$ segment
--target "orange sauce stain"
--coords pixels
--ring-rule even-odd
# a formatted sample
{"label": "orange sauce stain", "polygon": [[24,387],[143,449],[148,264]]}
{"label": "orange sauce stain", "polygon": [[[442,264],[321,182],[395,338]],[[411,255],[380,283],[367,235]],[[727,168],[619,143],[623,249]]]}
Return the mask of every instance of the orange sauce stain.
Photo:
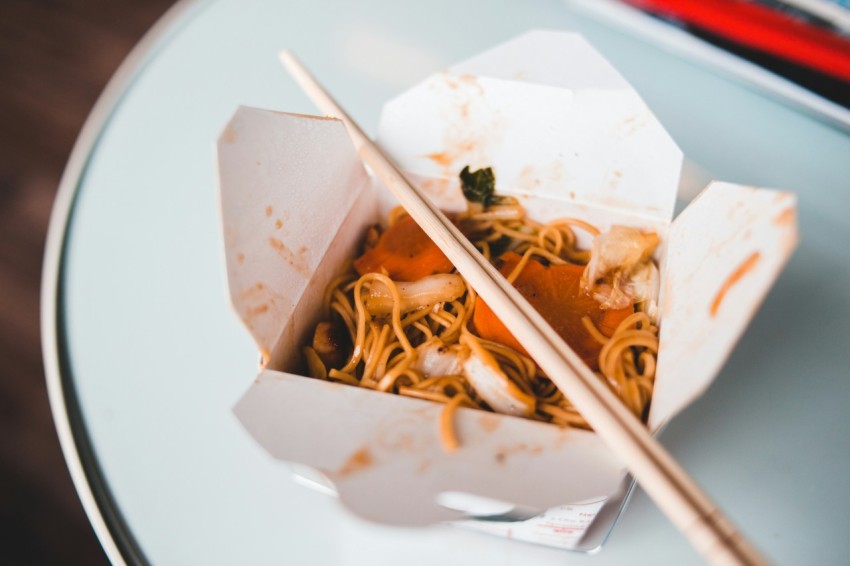
{"label": "orange sauce stain", "polygon": [[526,190],[531,190],[541,185],[541,181],[540,176],[533,165],[528,164],[523,167],[518,174],[516,182],[519,187]]}
{"label": "orange sauce stain", "polygon": [[619,186],[622,179],[622,172],[619,170],[615,170],[609,180],[608,187],[612,191],[616,190]]}
{"label": "orange sauce stain", "polygon": [[426,178],[421,181],[420,186],[421,189],[431,195],[436,196],[442,196],[448,193],[448,192],[452,186],[451,182],[447,179],[434,179]]}
{"label": "orange sauce stain", "polygon": [[237,264],[239,265],[243,265],[245,260],[245,254],[243,253],[238,253],[236,257]]}
{"label": "orange sauce stain", "polygon": [[496,415],[487,414],[480,416],[479,421],[481,428],[488,432],[491,432],[495,430],[499,427],[501,422],[499,418]]}
{"label": "orange sauce stain", "polygon": [[243,290],[240,294],[240,297],[244,300],[248,300],[259,296],[263,294],[265,290],[265,285],[261,282],[257,282],[256,284]]}
{"label": "orange sauce stain", "polygon": [[570,426],[562,426],[559,431],[560,433],[557,437],[554,443],[554,447],[557,449],[569,442],[572,437],[571,430]]}
{"label": "orange sauce stain", "polygon": [[628,137],[636,133],[644,126],[647,117],[640,115],[635,115],[625,119],[622,123],[622,127],[621,138]]}
{"label": "orange sauce stain", "polygon": [[337,473],[341,477],[345,477],[358,472],[366,470],[374,464],[374,459],[371,453],[367,447],[364,447],[354,453]]}
{"label": "orange sauce stain", "polygon": [[458,79],[460,83],[463,83],[467,86],[473,86],[478,90],[480,94],[483,94],[484,90],[482,86],[478,81],[477,76],[470,74],[459,75]]}
{"label": "orange sauce stain", "polygon": [[757,265],[761,258],[760,252],[754,252],[737,267],[736,269],[723,283],[715,296],[710,308],[710,314],[712,317],[716,316],[721,304],[729,290]]}
{"label": "orange sauce stain", "polygon": [[794,224],[796,217],[796,212],[795,208],[788,208],[779,214],[772,220],[775,225],[785,226]]}
{"label": "orange sauce stain", "polygon": [[294,254],[279,238],[270,237],[268,241],[272,248],[274,248],[286,262],[303,276],[310,277],[311,273],[304,257],[305,252],[307,252],[306,246],[302,246],[299,250],[299,255]]}
{"label": "orange sauce stain", "polygon": [[446,152],[438,152],[434,153],[426,154],[426,158],[427,157],[435,162],[441,166],[446,167],[450,166],[453,162],[454,158]]}
{"label": "orange sauce stain", "polygon": [[247,312],[247,316],[252,317],[258,315],[263,314],[269,311],[270,307],[268,304],[262,304],[255,307],[250,308]]}
{"label": "orange sauce stain", "polygon": [[265,213],[267,217],[271,217],[273,213],[273,209],[271,205],[267,205],[265,209]]}
{"label": "orange sauce stain", "polygon": [[283,224],[283,223],[280,219],[276,219],[275,224],[275,230],[276,228],[278,230],[282,228]]}
{"label": "orange sauce stain", "polygon": [[231,144],[235,143],[237,138],[235,130],[232,126],[228,126],[223,133],[223,139],[226,143]]}
{"label": "orange sauce stain", "polygon": [[288,248],[285,245],[280,239],[271,237],[269,239],[269,244],[276,250],[281,253],[285,252],[289,252]]}
{"label": "orange sauce stain", "polygon": [[501,446],[495,456],[495,459],[497,463],[501,464],[505,462],[508,456],[523,452],[535,455],[539,454],[543,452],[543,447],[538,444],[532,444],[530,445],[523,442],[520,442],[512,446]]}

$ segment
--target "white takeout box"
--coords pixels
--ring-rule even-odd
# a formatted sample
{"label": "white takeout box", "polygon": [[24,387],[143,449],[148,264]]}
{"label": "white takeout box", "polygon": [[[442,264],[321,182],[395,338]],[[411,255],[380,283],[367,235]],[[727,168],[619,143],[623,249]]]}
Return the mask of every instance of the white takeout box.
{"label": "white takeout box", "polygon": [[[248,431],[274,458],[306,466],[358,516],[395,525],[424,525],[473,517],[509,519],[525,510],[549,510],[540,517],[516,522],[463,521],[474,528],[569,549],[597,546],[619,511],[629,483],[623,466],[594,433],[469,409],[459,409],[455,421],[462,448],[451,454],[443,450],[438,431],[439,404],[303,377],[302,347],[310,342],[326,284],[360,253],[365,226],[384,220],[395,199],[366,172],[340,120],[244,108],[239,108],[218,141],[220,193],[229,288],[232,302],[263,354],[263,369],[233,410]],[[654,431],[707,389],[797,243],[795,197],[787,193],[714,182],[671,223],[683,154],[629,84],[580,35],[535,30],[431,77],[384,105],[377,141],[445,211],[465,207],[456,176],[464,165],[495,167],[498,193],[516,195],[537,221],[576,216],[605,230],[615,223],[657,230],[663,239],[658,255],[662,272],[660,352],[648,427]]]}

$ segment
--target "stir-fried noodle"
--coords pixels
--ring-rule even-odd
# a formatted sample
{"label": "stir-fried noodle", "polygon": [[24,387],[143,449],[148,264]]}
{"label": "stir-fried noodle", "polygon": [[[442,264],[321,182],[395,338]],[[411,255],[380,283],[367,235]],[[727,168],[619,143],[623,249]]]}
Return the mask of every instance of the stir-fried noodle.
{"label": "stir-fried noodle", "polygon": [[[589,428],[579,412],[526,354],[499,341],[485,338],[473,322],[474,311],[482,306],[473,289],[458,274],[432,275],[415,283],[394,281],[383,268],[360,275],[352,268],[332,281],[324,294],[323,319],[312,345],[304,348],[310,375],[314,377],[447,404],[439,425],[446,449],[454,449],[459,444],[450,420],[458,406],[515,414],[560,425]],[[577,247],[576,228],[597,236],[598,229],[578,219],[562,219],[543,224],[526,218],[524,210],[514,199],[502,197],[488,208],[476,203],[453,220],[488,259],[503,266],[506,252],[516,254],[508,279],[514,284],[532,262],[538,271],[559,265],[587,265],[591,251]],[[634,414],[644,419],[652,393],[658,346],[658,326],[646,311],[645,304],[637,302],[621,317],[613,332],[605,332],[587,314],[579,319],[580,330],[599,354],[587,363]],[[485,374],[471,380],[471,368],[464,361],[479,354],[483,361],[480,367],[487,368],[487,356],[498,365],[504,378]],[[487,392],[486,379],[508,380],[504,401]],[[396,208],[389,216],[389,226],[406,220],[404,211]],[[377,233],[367,237],[367,247],[375,247]]]}

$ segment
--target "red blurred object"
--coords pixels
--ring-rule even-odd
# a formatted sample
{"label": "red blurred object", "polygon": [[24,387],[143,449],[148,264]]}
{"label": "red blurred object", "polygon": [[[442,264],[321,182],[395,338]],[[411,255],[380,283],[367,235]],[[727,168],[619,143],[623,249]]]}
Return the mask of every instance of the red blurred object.
{"label": "red blurred object", "polygon": [[705,31],[732,42],[814,70],[850,84],[850,39],[782,12],[745,0],[623,0],[628,4],[640,9]]}

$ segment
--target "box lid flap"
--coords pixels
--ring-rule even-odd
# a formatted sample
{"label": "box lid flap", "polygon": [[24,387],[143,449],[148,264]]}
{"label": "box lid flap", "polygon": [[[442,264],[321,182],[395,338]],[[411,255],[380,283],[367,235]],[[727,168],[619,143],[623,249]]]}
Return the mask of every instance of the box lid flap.
{"label": "box lid flap", "polygon": [[605,208],[628,209],[631,214],[671,220],[682,162],[682,153],[640,97],[605,59],[577,34],[534,30],[431,77],[384,105],[377,140],[409,172],[421,177],[453,182],[455,196],[462,199],[457,189],[457,175],[464,166],[494,166],[500,192],[551,197]]}
{"label": "box lid flap", "polygon": [[[606,496],[615,491],[626,472],[618,460],[594,433],[471,409],[459,409],[453,420],[461,446],[456,452],[447,453],[440,442],[439,425],[441,404],[267,370],[261,374],[233,410],[248,431],[273,457],[310,466],[322,472],[334,485],[342,501],[360,517],[397,525],[423,525],[465,517],[461,511],[440,505],[440,496],[446,493],[466,493],[543,511],[556,505]],[[344,427],[333,415],[344,416]],[[321,396],[321,407],[318,411],[316,401]]]}
{"label": "box lid flap", "polygon": [[708,387],[760,305],[797,243],[796,198],[791,193],[713,182],[673,222],[669,235],[662,274],[661,329],[656,384],[649,421],[650,426],[655,429],[690,403]]}
{"label": "box lid flap", "polygon": [[271,352],[318,264],[358,195],[369,179],[341,121],[335,119],[298,115],[241,107],[236,112],[218,139],[219,191],[231,302],[266,358]]}

